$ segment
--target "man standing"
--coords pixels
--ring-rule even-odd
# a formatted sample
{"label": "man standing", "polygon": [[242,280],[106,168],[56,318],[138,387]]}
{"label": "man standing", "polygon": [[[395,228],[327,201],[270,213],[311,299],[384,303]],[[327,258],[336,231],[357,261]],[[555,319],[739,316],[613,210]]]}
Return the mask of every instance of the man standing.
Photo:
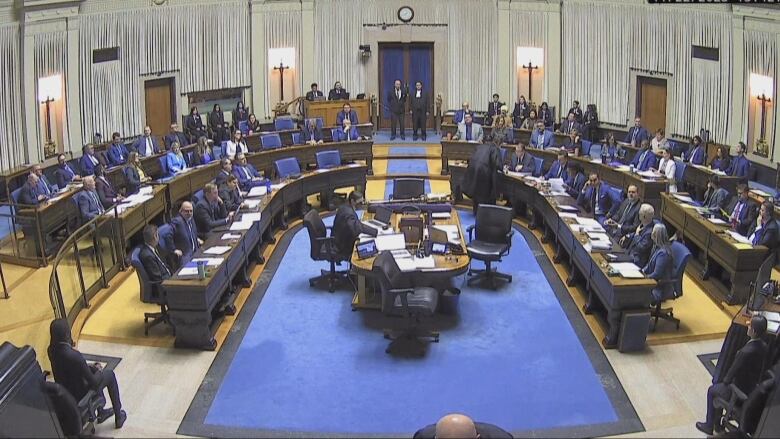
{"label": "man standing", "polygon": [[427,117],[430,112],[430,104],[429,95],[422,90],[423,85],[421,81],[417,81],[415,84],[415,91],[411,98],[410,107],[410,112],[412,116],[413,124],[413,139],[415,142],[418,138],[418,128],[420,131],[421,138],[424,142],[427,137],[426,129],[427,121]]}
{"label": "man standing", "polygon": [[636,146],[641,144],[645,140],[649,141],[650,137],[648,132],[641,124],[641,120],[638,116],[635,119],[635,125],[628,132],[624,140],[625,143],[628,143],[635,147]]}
{"label": "man standing", "polygon": [[473,205],[473,212],[475,216],[479,204],[495,204],[496,200],[498,172],[502,170],[502,163],[500,151],[496,145],[492,143],[482,144],[477,147],[469,162],[464,178],[462,188],[464,193],[472,199]]}
{"label": "man standing", "polygon": [[396,79],[394,82],[394,87],[388,94],[387,98],[388,102],[388,108],[390,112],[391,120],[391,135],[390,140],[394,140],[396,137],[396,129],[400,122],[400,136],[402,140],[405,140],[405,134],[404,130],[405,120],[404,114],[405,110],[405,104],[407,96],[406,92],[402,88],[402,84],[400,80]]}

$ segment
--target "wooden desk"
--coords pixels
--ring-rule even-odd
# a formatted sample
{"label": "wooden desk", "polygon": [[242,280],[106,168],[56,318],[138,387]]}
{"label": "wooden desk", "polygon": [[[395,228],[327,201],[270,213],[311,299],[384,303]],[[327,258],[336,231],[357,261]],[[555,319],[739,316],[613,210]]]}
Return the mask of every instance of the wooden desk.
{"label": "wooden desk", "polygon": [[[167,155],[167,151],[163,151],[162,153],[141,158],[141,166],[147,176],[153,179],[159,179],[164,177],[160,160]],[[126,188],[126,178],[123,169],[125,165],[111,167],[106,170],[106,175],[113,187],[117,190]],[[192,144],[180,148],[185,159],[188,153],[194,152],[196,145]]]}
{"label": "wooden desk", "polygon": [[[285,146],[291,146],[295,144],[293,141],[293,133],[303,134],[301,129],[292,129],[294,130],[272,131],[266,131],[249,134],[245,137],[249,151],[254,152],[262,151],[261,137],[268,134],[279,134],[281,142]],[[370,123],[362,123],[354,126],[358,129],[359,135],[369,138],[373,136],[373,125]],[[341,127],[333,126],[322,127],[322,132],[323,140],[327,142],[332,142],[332,129]]]}
{"label": "wooden desk", "polygon": [[246,159],[259,171],[264,171],[265,175],[275,175],[274,164],[276,160],[291,157],[296,158],[303,169],[310,165],[316,165],[316,153],[331,150],[338,150],[343,161],[365,161],[368,175],[372,175],[373,153],[373,140],[360,140],[347,142],[330,142],[319,144],[306,144],[267,150],[248,154]]}
{"label": "wooden desk", "polygon": [[307,118],[322,118],[325,126],[333,126],[337,124],[336,121],[337,114],[342,108],[345,103],[349,103],[351,107],[357,114],[359,123],[370,122],[370,99],[364,99],[359,100],[353,99],[350,100],[316,101],[304,101],[304,105]]}
{"label": "wooden desk", "polygon": [[[429,286],[439,284],[468,271],[470,260],[468,254],[462,255],[433,255],[436,267],[432,269],[419,269],[415,271],[407,272],[412,285],[419,286]],[[379,309],[381,305],[381,296],[378,288],[370,289],[366,281],[373,278],[372,268],[375,257],[360,260],[357,255],[357,251],[353,249],[353,254],[351,259],[352,271],[358,275],[358,290],[353,297],[352,304],[353,309]],[[457,209],[452,209],[450,218],[433,220],[433,225],[458,225],[460,237],[460,243],[465,251],[467,240],[462,227]],[[401,216],[395,212],[391,219],[391,224],[394,230],[398,230],[398,222]],[[364,214],[363,220],[373,219],[373,214],[367,210]]]}
{"label": "wooden desk", "polygon": [[670,234],[676,230],[694,255],[689,261],[686,271],[702,281],[701,273],[709,268],[711,262],[717,263],[729,276],[725,284],[717,280],[717,276],[712,276],[709,283],[714,287],[706,289],[710,293],[714,293],[717,298],[731,305],[745,302],[749,293],[750,282],[756,279],[758,269],[766,257],[768,249],[763,246],[744,248],[737,247],[737,242],[729,235],[724,233],[730,226],[715,224],[705,218],[693,208],[683,207],[687,205],[665,192],[662,196],[661,214],[664,221],[671,226]]}
{"label": "wooden desk", "polygon": [[171,177],[155,180],[154,179],[153,184],[164,184],[166,191],[166,201],[168,206],[174,207],[176,202],[190,196],[199,190],[203,188],[205,184],[211,182],[220,171],[219,161],[214,161],[206,165],[202,165],[194,168],[188,168],[189,170]]}
{"label": "wooden desk", "polygon": [[[133,235],[142,230],[145,225],[152,223],[155,218],[165,212],[167,206],[165,196],[166,193],[164,184],[152,186],[152,198],[138,205],[126,209],[112,220],[116,221],[115,230],[116,247],[122,255],[127,254],[126,249]],[[109,210],[108,213],[113,215],[113,210]]]}
{"label": "wooden desk", "polygon": [[349,165],[328,170],[308,172],[298,179],[290,181],[262,198],[261,204],[254,210],[241,209],[241,213],[262,212],[261,220],[253,223],[249,230],[230,232],[241,235],[241,239],[226,241],[220,239],[229,227],[222,227],[211,232],[205,242],[195,254],[194,258],[209,257],[202,252],[215,245],[230,245],[231,251],[219,257],[225,258],[220,265],[209,269],[207,277],[201,280],[194,276],[183,276],[179,274],[180,270],[163,283],[168,299],[169,314],[176,331],[175,346],[212,350],[217,346],[213,336],[223,316],[234,311],[232,304],[234,292],[231,281],[245,269],[250,255],[259,244],[264,233],[278,223],[279,216],[284,215],[286,207],[299,203],[309,195],[348,186],[365,185],[366,165]]}

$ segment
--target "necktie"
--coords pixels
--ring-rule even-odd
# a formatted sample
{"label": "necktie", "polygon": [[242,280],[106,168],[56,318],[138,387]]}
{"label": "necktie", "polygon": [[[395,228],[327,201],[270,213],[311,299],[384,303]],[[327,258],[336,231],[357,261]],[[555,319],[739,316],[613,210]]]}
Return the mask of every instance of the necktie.
{"label": "necktie", "polygon": [[244,171],[245,176],[247,179],[251,179],[251,176],[246,166],[242,166],[242,170]]}
{"label": "necktie", "polygon": [[400,90],[401,89],[397,89],[396,92],[397,99],[400,100],[401,95]]}
{"label": "necktie", "polygon": [[742,208],[744,203],[740,201],[735,208],[733,215],[733,219],[736,221],[737,220],[739,220]]}
{"label": "necktie", "polygon": [[472,139],[472,129],[471,125],[466,125],[466,139],[467,141],[471,141]]}
{"label": "necktie", "polygon": [[595,215],[599,214],[598,203],[598,188],[593,186],[592,191],[592,201],[593,211],[594,215]]}
{"label": "necktie", "polygon": [[544,136],[543,132],[539,134],[538,137],[537,147],[542,148],[544,144]]}
{"label": "necktie", "polygon": [[65,164],[64,170],[68,173],[69,179],[70,180],[72,180],[75,175],[75,174],[71,169],[68,164]]}
{"label": "necktie", "polygon": [[146,148],[146,154],[143,155],[152,155],[154,151],[152,142],[151,137],[147,137]]}
{"label": "necktie", "polygon": [[99,214],[105,213],[102,205],[98,198],[94,192],[90,191],[91,197],[92,195],[93,200],[97,206]]}
{"label": "necktie", "polygon": [[51,193],[48,183],[44,174],[43,176],[42,174],[41,179],[42,185],[44,189],[44,191],[46,195],[50,195]]}
{"label": "necktie", "polygon": [[559,164],[557,178],[561,178],[562,172],[565,166],[561,163],[559,161]]}
{"label": "necktie", "polygon": [[627,206],[620,218],[619,223],[622,224],[625,222],[628,211],[630,210],[633,204],[633,202],[629,202],[627,205]]}
{"label": "necktie", "polygon": [[197,249],[197,241],[193,233],[192,229],[191,220],[185,221],[186,224],[188,229],[188,232],[192,247],[193,251]]}
{"label": "necktie", "polygon": [[636,138],[638,133],[638,129],[636,128],[634,128],[632,136],[632,142],[636,143]]}
{"label": "necktie", "polygon": [[98,160],[92,155],[90,155],[88,156],[93,165],[97,165],[98,164]]}
{"label": "necktie", "polygon": [[643,167],[644,162],[648,152],[648,150],[645,150],[640,156],[640,157],[639,161],[637,165],[639,169],[640,170],[644,170]]}

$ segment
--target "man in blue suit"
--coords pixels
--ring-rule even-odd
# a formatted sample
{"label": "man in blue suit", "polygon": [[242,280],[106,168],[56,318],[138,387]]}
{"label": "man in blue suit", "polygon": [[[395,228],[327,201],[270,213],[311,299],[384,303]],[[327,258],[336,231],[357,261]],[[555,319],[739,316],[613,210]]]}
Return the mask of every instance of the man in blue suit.
{"label": "man in blue suit", "polygon": [[348,103],[344,103],[342,107],[342,111],[337,114],[336,124],[340,126],[344,125],[344,120],[346,119],[350,120],[351,124],[355,125],[358,124],[358,117],[356,112],[351,109],[351,105]]}
{"label": "man in blue suit", "polygon": [[160,153],[160,148],[159,141],[152,134],[151,128],[149,126],[145,126],[144,131],[144,135],[138,138],[132,145],[132,149],[138,152],[142,157],[146,157]]}
{"label": "man in blue suit", "polygon": [[636,154],[631,162],[634,166],[637,171],[644,171],[658,167],[657,166],[657,157],[654,152],[650,148],[649,141],[645,140],[641,142],[641,148]]}
{"label": "man in blue suit", "polygon": [[109,163],[109,166],[117,166],[125,163],[127,159],[128,151],[124,144],[121,142],[121,138],[119,132],[114,132],[112,135],[112,144],[108,147],[107,151],[107,155]]}
{"label": "man in blue suit", "polygon": [[188,140],[184,134],[184,133],[179,130],[179,125],[173,122],[170,126],[170,131],[164,138],[164,142],[166,149],[170,149],[172,144],[176,142],[180,145],[188,145]]}
{"label": "man in blue suit", "polygon": [[198,232],[197,225],[193,217],[193,204],[189,201],[184,201],[181,205],[178,215],[172,219],[171,224],[173,228],[174,253],[179,257],[180,265],[184,265],[190,261],[194,252],[199,248],[203,241],[198,238]]}
{"label": "man in blue suit", "polygon": [[101,162],[97,159],[94,154],[94,146],[91,144],[86,144],[83,149],[83,154],[79,162],[82,177],[89,176],[94,174],[94,168]]}
{"label": "man in blue suit", "polygon": [[635,119],[635,124],[628,132],[624,140],[625,143],[628,143],[634,146],[641,144],[641,142],[645,140],[649,141],[650,137],[648,132],[645,128],[641,126],[641,120],[638,116]]}
{"label": "man in blue suit", "polygon": [[731,164],[727,170],[726,173],[731,176],[744,177],[748,177],[748,173],[750,168],[750,162],[745,156],[746,146],[743,142],[739,142],[737,146],[737,155],[732,159]]}
{"label": "man in blue suit", "polygon": [[358,131],[356,127],[352,126],[350,119],[345,119],[344,122],[343,128],[335,128],[335,136],[333,140],[337,142],[348,141],[352,141],[359,140],[360,136]]}
{"label": "man in blue suit", "polygon": [[541,122],[537,122],[535,130],[531,133],[530,144],[533,147],[543,149],[549,148],[552,144],[553,137],[553,133],[549,131],[545,130],[544,124]]}
{"label": "man in blue suit", "polygon": [[565,176],[568,160],[568,154],[564,149],[559,150],[557,155],[557,159],[552,165],[548,172],[544,175],[544,179],[559,178],[564,178]]}
{"label": "man in blue suit", "polygon": [[265,184],[265,180],[261,174],[257,171],[255,167],[248,163],[244,153],[238,153],[231,172],[237,177],[241,189],[247,191],[256,186],[262,186]]}
{"label": "man in blue suit", "polygon": [[729,198],[728,191],[721,187],[719,175],[712,175],[708,182],[708,187],[704,195],[702,206],[709,209],[713,212],[720,213],[720,210],[725,208]]}
{"label": "man in blue suit", "polygon": [[469,102],[465,101],[462,104],[462,109],[456,111],[453,117],[453,123],[458,124],[463,123],[466,114],[473,114],[472,110],[470,110],[470,106]]}
{"label": "man in blue suit", "polygon": [[219,186],[223,185],[226,181],[228,176],[232,174],[233,167],[232,162],[229,158],[223,157],[220,161],[220,165],[221,169],[215,178],[215,185]]}
{"label": "man in blue suit", "polygon": [[22,187],[18,196],[18,203],[24,205],[29,205],[36,206],[40,203],[44,202],[47,198],[46,195],[39,193],[38,190],[39,179],[35,173],[30,173],[25,184]]}
{"label": "man in blue suit", "polygon": [[64,154],[59,154],[57,158],[58,164],[57,168],[55,169],[54,174],[57,184],[60,189],[65,188],[70,182],[75,181],[80,181],[81,177],[68,163]]}
{"label": "man in blue suit", "polygon": [[595,219],[601,223],[612,208],[612,198],[609,194],[609,190],[606,185],[602,184],[599,177],[596,173],[591,173],[588,180],[580,191],[577,202],[585,211],[594,215]]}
{"label": "man in blue suit", "polygon": [[653,247],[653,243],[651,237],[652,230],[655,223],[654,214],[654,209],[652,205],[645,203],[639,207],[639,218],[640,224],[635,230],[623,236],[618,243],[625,249],[632,259],[632,262],[639,267],[645,267],[650,258]]}
{"label": "man in blue suit", "polygon": [[567,167],[567,172],[564,178],[565,190],[572,198],[578,198],[586,182],[586,178],[580,166],[575,163],[569,163]]}
{"label": "man in blue suit", "polygon": [[43,171],[40,163],[33,166],[32,172],[38,177],[38,183],[36,188],[38,193],[44,195],[49,198],[55,194],[55,189],[53,185],[51,185]]}
{"label": "man in blue suit", "polygon": [[301,140],[306,143],[312,144],[321,143],[323,142],[322,130],[318,127],[316,118],[308,119],[306,124],[302,130],[301,136]]}
{"label": "man in blue suit", "polygon": [[104,213],[104,209],[99,199],[96,189],[94,177],[91,176],[83,178],[83,189],[78,196],[77,201],[83,224]]}
{"label": "man in blue suit", "polygon": [[683,160],[692,164],[699,165],[705,165],[706,159],[706,153],[705,148],[702,144],[701,136],[694,136],[693,138],[691,147],[683,154]]}
{"label": "man in blue suit", "polygon": [[758,206],[749,198],[749,188],[747,184],[741,183],[736,186],[737,194],[728,209],[729,215],[728,219],[733,229],[738,233],[744,236],[748,236],[748,231],[756,222],[758,211]]}

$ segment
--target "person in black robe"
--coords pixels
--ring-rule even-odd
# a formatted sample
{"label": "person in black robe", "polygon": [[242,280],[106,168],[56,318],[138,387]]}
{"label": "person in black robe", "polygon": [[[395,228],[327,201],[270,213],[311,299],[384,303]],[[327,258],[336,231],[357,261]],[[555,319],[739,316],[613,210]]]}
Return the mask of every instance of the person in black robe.
{"label": "person in black robe", "polygon": [[495,204],[496,200],[497,177],[502,168],[502,164],[501,155],[498,147],[495,143],[490,142],[478,146],[471,158],[464,177],[462,188],[464,193],[472,199],[473,205],[473,211],[475,215],[479,204]]}

